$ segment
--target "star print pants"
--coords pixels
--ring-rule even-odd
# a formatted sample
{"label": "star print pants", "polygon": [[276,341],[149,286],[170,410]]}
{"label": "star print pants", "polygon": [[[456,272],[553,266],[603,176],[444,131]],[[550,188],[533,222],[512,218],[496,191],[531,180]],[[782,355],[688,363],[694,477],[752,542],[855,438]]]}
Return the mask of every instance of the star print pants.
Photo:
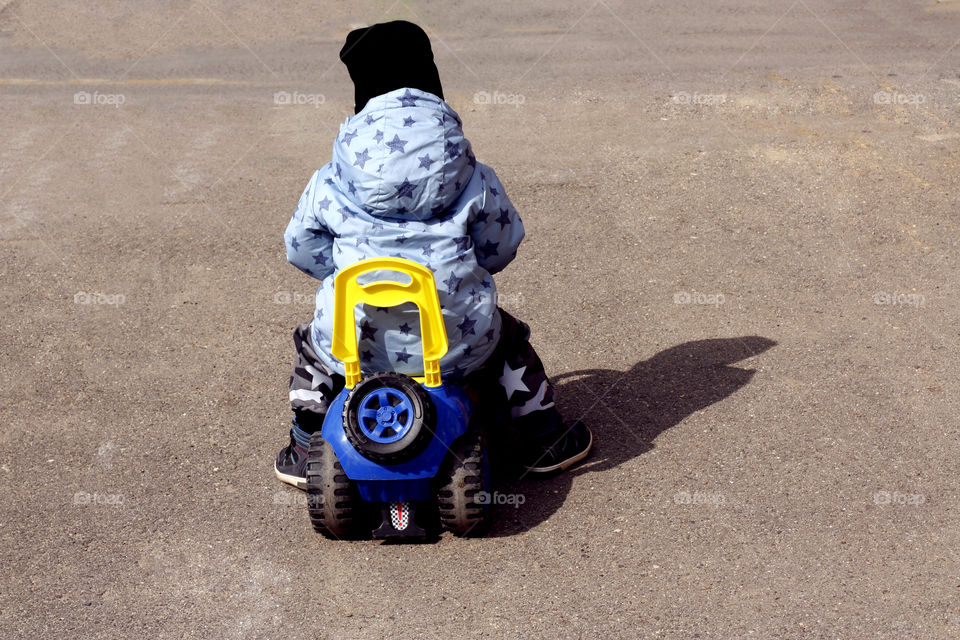
{"label": "star print pants", "polygon": [[[496,350],[480,368],[471,373],[461,382],[475,400],[476,407],[496,407],[484,417],[485,424],[499,424],[524,440],[535,441],[549,438],[563,429],[562,419],[555,406],[553,386],[547,377],[542,362],[529,341],[531,331],[527,325],[501,309],[502,331]],[[293,332],[296,353],[289,393],[290,403],[300,428],[310,434],[319,429],[330,404],[346,383],[343,376],[327,368],[319,359],[310,340],[310,324],[301,324]]]}

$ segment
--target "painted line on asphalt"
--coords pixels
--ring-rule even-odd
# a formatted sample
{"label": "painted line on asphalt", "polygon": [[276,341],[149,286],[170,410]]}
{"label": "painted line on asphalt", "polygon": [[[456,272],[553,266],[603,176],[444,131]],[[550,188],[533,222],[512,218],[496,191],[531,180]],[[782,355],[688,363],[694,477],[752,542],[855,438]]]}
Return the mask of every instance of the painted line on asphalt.
{"label": "painted line on asphalt", "polygon": [[140,78],[121,80],[115,80],[100,78],[77,78],[66,80],[49,80],[29,78],[0,78],[0,85],[39,85],[62,86],[87,85],[117,85],[121,86],[134,85],[159,86],[170,85],[216,85],[249,86],[257,84],[277,84],[275,83],[254,83],[246,81],[219,79],[221,78]]}

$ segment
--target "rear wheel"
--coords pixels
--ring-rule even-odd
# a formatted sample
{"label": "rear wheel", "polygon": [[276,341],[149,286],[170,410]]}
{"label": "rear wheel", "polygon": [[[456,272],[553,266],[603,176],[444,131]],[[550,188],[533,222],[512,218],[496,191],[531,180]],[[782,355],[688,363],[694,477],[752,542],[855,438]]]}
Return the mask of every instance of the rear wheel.
{"label": "rear wheel", "polygon": [[491,490],[489,464],[485,437],[472,428],[454,442],[437,477],[443,484],[439,486],[437,493],[437,501],[441,527],[459,536],[478,536],[484,534],[489,525]]}
{"label": "rear wheel", "polygon": [[354,537],[358,534],[362,508],[362,501],[357,490],[356,484],[347,477],[331,445],[325,440],[319,431],[313,434],[309,447],[306,468],[307,491],[309,516],[314,529],[327,537],[336,538]]}

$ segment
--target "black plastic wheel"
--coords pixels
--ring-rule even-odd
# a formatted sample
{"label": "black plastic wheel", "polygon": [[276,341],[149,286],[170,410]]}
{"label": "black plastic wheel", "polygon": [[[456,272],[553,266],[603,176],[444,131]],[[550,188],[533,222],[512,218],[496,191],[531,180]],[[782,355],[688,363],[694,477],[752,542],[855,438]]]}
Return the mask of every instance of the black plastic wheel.
{"label": "black plastic wheel", "polygon": [[359,534],[363,500],[359,496],[355,483],[346,476],[331,445],[325,440],[319,431],[313,434],[308,451],[306,471],[309,516],[314,529],[325,536],[333,538],[350,538]]}
{"label": "black plastic wheel", "polygon": [[352,389],[345,401],[342,417],[344,430],[348,440],[360,454],[372,461],[383,464],[397,464],[411,459],[421,452],[430,441],[435,420],[433,406],[428,395],[421,385],[409,376],[390,372],[374,374],[364,378]]}
{"label": "black plastic wheel", "polygon": [[472,428],[454,442],[438,474],[437,503],[441,527],[459,536],[479,536],[486,532],[489,525],[490,515],[491,490],[489,466],[487,455],[486,437]]}

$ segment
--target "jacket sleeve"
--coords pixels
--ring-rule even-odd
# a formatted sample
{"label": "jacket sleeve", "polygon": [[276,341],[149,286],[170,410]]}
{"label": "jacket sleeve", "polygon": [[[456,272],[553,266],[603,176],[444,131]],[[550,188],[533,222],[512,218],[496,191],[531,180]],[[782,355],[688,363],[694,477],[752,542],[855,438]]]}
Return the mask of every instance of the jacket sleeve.
{"label": "jacket sleeve", "polygon": [[473,242],[478,264],[492,274],[501,271],[512,261],[525,234],[523,224],[517,211],[507,196],[501,183],[492,169],[484,166],[480,169],[482,190],[481,208],[473,214],[469,227],[469,232]]}
{"label": "jacket sleeve", "polygon": [[332,250],[334,237],[321,220],[318,207],[323,206],[324,200],[329,207],[329,201],[325,199],[317,202],[321,192],[320,171],[316,171],[304,191],[284,234],[288,262],[307,274],[319,279],[323,279],[334,271]]}

